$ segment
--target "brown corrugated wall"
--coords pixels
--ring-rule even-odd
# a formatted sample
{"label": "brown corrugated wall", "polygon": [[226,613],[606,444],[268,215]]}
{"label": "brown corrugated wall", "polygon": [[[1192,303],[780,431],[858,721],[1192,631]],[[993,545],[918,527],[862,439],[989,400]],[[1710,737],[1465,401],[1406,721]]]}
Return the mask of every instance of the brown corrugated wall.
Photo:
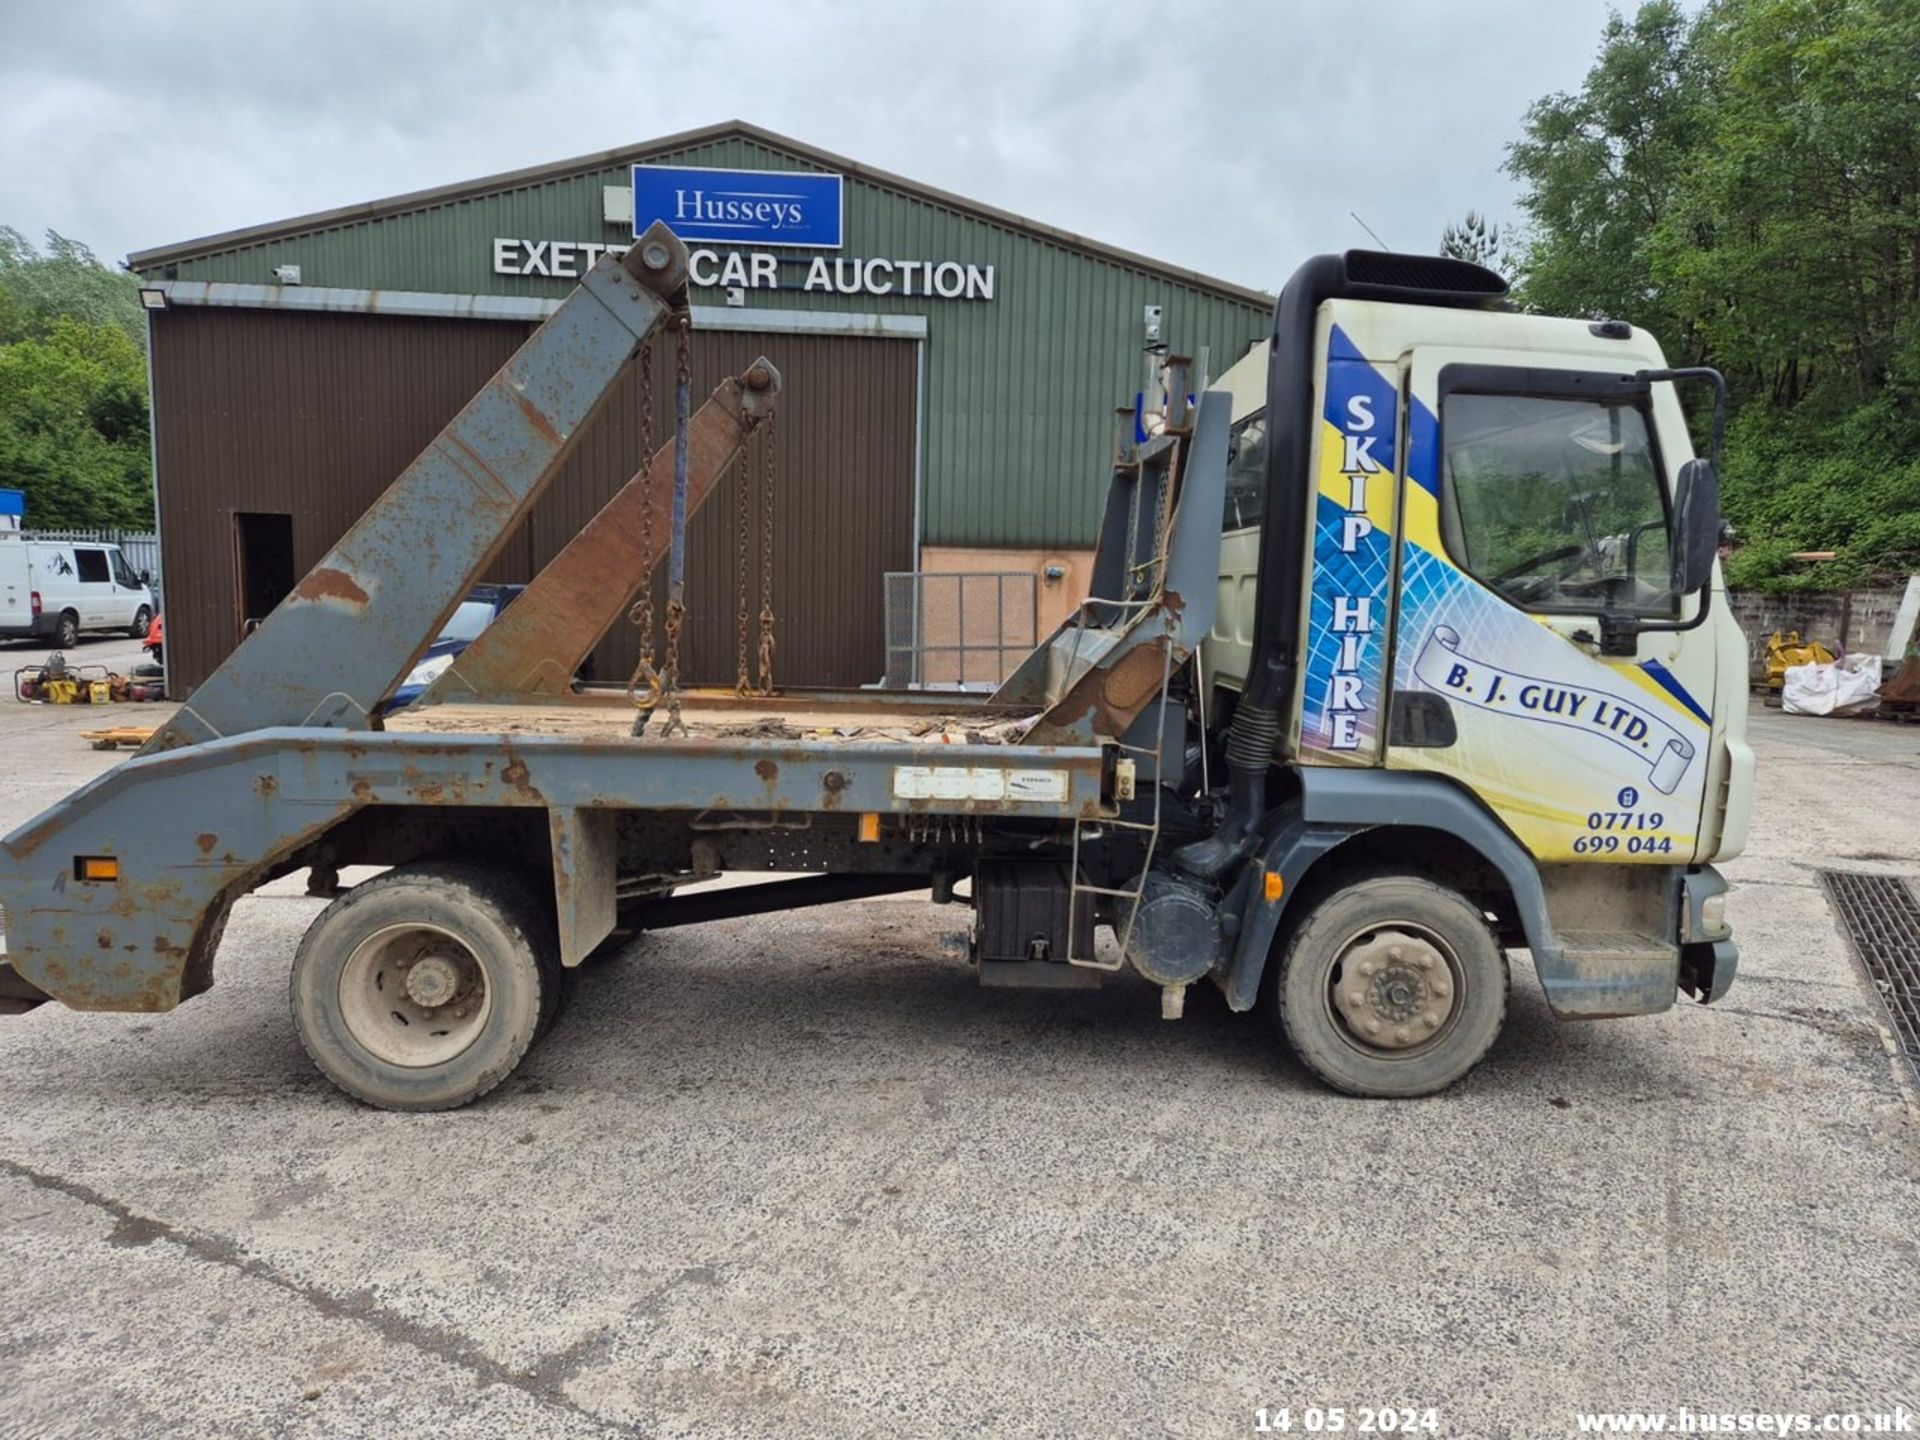
{"label": "brown corrugated wall", "polygon": [[[152,316],[158,491],[167,581],[166,638],[171,686],[179,697],[206,678],[238,641],[233,515],[238,511],[292,514],[297,568],[304,574],[524,340],[529,327],[509,323],[178,307]],[[780,621],[775,672],[784,685],[857,685],[879,679],[884,669],[882,574],[912,568],[916,347],[912,341],[717,332],[692,336],[693,404],[764,353],[784,375],[775,476],[775,605]],[[641,456],[638,365],[632,367],[487,579],[524,581],[551,557],[632,473]],[[737,466],[688,528],[688,626],[682,670],[689,683],[732,683],[735,671]],[[745,457],[754,532],[749,548],[750,651],[757,631],[761,452],[756,440]],[[626,679],[637,654],[631,629],[622,622],[595,655],[598,679]],[[654,351],[656,444],[671,435],[673,354],[663,340]],[[657,512],[663,534],[671,496],[661,492]]]}

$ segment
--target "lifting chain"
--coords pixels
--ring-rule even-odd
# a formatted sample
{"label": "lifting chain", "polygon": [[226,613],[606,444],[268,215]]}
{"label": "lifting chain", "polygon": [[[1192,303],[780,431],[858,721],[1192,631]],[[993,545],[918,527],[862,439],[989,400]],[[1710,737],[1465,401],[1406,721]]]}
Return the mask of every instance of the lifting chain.
{"label": "lifting chain", "polygon": [[690,314],[681,312],[676,331],[674,483],[672,509],[668,599],[665,623],[666,637],[666,659],[662,680],[668,712],[668,720],[662,738],[688,733],[680,707],[680,646],[685,616],[684,587],[686,512],[690,431]]}
{"label": "lifting chain", "polygon": [[773,690],[773,661],[776,619],[773,607],[774,526],[776,447],[776,415],[769,414],[764,424],[763,458],[761,602],[758,655],[759,695],[770,696]]}
{"label": "lifting chain", "polygon": [[736,630],[737,652],[736,695],[744,698],[754,693],[749,669],[748,648],[749,562],[749,543],[751,536],[750,505],[751,466],[743,462],[739,468],[737,492],[736,598]]}
{"label": "lifting chain", "polygon": [[[634,733],[639,734],[649,713],[662,697],[661,680],[654,666],[656,630],[651,580],[652,568],[649,562],[638,600],[629,608],[628,619],[638,630],[638,660],[628,686],[628,697],[641,713],[636,717]],[[643,342],[640,358],[640,446],[643,467],[641,483],[641,554],[651,557],[653,553],[653,512],[651,466],[654,450],[652,344]]]}

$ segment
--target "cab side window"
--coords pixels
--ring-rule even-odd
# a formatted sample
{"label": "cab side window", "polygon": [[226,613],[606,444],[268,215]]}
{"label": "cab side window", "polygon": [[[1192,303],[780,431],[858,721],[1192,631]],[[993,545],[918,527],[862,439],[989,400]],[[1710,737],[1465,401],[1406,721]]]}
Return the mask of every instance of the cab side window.
{"label": "cab side window", "polygon": [[1265,412],[1259,412],[1236,423],[1231,430],[1225,488],[1223,531],[1231,531],[1259,525],[1262,519],[1266,473],[1267,430]]}
{"label": "cab side window", "polygon": [[138,589],[142,583],[122,553],[116,550],[111,553],[112,570],[116,586],[127,589]]}
{"label": "cab side window", "polygon": [[109,566],[104,552],[98,549],[77,548],[73,551],[77,570],[77,579],[82,583],[108,583],[110,579]]}
{"label": "cab side window", "polygon": [[1630,400],[1455,392],[1442,399],[1443,537],[1456,562],[1487,586],[1525,609],[1585,613],[1608,610],[1669,616],[1677,613],[1666,498],[1645,413]]}

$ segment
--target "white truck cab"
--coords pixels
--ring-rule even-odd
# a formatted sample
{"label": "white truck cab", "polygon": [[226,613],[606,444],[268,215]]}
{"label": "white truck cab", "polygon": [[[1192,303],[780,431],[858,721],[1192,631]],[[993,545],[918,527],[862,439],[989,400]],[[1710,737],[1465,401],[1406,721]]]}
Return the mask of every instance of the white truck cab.
{"label": "white truck cab", "polygon": [[[1301,763],[1380,766],[1439,774],[1476,794],[1542,863],[1587,861],[1701,864],[1735,857],[1745,843],[1753,761],[1745,736],[1746,647],[1716,568],[1704,593],[1678,594],[1672,578],[1679,474],[1693,456],[1675,385],[1634,378],[1666,367],[1656,340],[1637,327],[1487,311],[1331,299],[1317,316],[1318,498],[1300,574],[1308,578],[1306,684],[1286,747]],[[1204,651],[1208,687],[1237,694],[1245,683],[1255,628],[1267,444],[1269,347],[1261,344],[1214,382],[1234,397],[1216,617]]]}

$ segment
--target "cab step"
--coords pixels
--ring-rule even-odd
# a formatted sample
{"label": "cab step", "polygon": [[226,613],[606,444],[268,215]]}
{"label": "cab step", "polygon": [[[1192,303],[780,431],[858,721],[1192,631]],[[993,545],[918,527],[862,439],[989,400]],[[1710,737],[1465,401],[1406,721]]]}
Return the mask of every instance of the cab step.
{"label": "cab step", "polygon": [[980,984],[987,988],[1054,989],[1097,989],[1101,987],[1101,971],[1058,961],[1029,960],[1025,961],[982,960],[977,963]]}
{"label": "cab step", "polygon": [[1558,936],[1567,957],[1584,965],[1602,967],[1610,960],[1629,966],[1653,965],[1678,962],[1679,948],[1673,941],[1628,930],[1577,929],[1559,931]]}

